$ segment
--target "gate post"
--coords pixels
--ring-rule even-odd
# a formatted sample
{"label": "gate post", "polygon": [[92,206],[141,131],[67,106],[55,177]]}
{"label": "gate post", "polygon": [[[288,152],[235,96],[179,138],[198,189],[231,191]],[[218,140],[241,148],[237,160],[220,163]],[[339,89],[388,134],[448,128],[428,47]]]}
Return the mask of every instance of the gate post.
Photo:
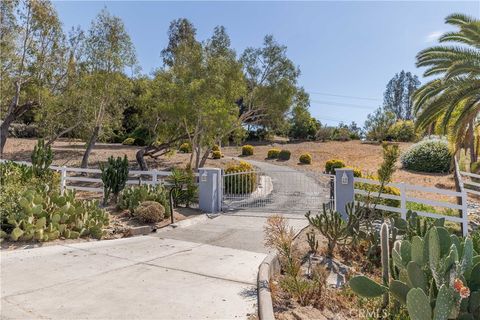
{"label": "gate post", "polygon": [[348,219],[348,215],[346,211],[346,205],[354,201],[354,180],[353,169],[349,168],[336,168],[335,171],[335,210],[341,214],[344,219]]}
{"label": "gate post", "polygon": [[223,195],[222,184],[222,170],[218,168],[199,168],[199,209],[207,213],[215,213],[221,211],[221,203]]}

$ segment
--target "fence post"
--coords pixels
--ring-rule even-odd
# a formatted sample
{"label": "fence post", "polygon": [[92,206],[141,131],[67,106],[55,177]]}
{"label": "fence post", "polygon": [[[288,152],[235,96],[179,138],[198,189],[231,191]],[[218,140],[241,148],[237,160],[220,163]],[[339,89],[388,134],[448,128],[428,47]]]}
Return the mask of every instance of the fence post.
{"label": "fence post", "polygon": [[66,187],[66,166],[62,166],[61,169],[61,178],[60,187],[61,195],[63,195]]}
{"label": "fence post", "polygon": [[406,187],[405,183],[401,182],[400,184],[400,188],[401,206],[400,205],[401,211],[401,218],[405,220],[406,220],[407,207],[406,204]]}
{"label": "fence post", "polygon": [[354,202],[354,180],[353,169],[349,168],[336,168],[335,171],[335,210],[341,214],[344,219],[348,219],[348,215],[346,211],[346,204]]}
{"label": "fence post", "polygon": [[468,199],[466,190],[463,188],[461,188],[462,192],[462,232],[464,237],[466,237],[468,234],[468,205],[467,203]]}
{"label": "fence post", "polygon": [[223,195],[222,184],[222,178],[221,169],[217,168],[199,168],[199,208],[204,212],[211,213],[215,213],[221,211],[221,203]]}
{"label": "fence post", "polygon": [[153,171],[152,174],[152,185],[155,186],[157,185],[158,181],[158,170],[156,169],[151,170]]}

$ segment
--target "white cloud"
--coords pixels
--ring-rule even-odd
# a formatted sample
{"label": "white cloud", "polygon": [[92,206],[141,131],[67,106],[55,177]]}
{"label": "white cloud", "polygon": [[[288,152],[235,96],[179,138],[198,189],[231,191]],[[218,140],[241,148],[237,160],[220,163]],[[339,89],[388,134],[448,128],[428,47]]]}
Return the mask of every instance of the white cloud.
{"label": "white cloud", "polygon": [[437,40],[443,33],[443,31],[434,31],[432,32],[426,36],[425,41],[428,42],[433,42]]}

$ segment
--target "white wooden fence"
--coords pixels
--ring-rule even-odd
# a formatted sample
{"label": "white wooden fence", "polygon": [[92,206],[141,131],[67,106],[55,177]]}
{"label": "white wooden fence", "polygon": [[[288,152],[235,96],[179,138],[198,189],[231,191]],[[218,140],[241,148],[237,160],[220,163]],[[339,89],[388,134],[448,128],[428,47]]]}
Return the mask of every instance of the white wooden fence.
{"label": "white wooden fence", "polygon": [[468,172],[460,171],[459,171],[464,189],[467,191],[465,192],[475,195],[480,195],[480,175]]}
{"label": "white wooden fence", "polygon": [[[451,216],[433,212],[415,211],[420,216],[431,218],[445,218],[446,221],[461,223],[463,235],[467,235],[468,231],[467,193],[465,189],[460,192],[449,190],[402,183],[390,183],[385,186],[397,188],[400,192],[400,195],[395,195],[383,193],[379,195],[378,191],[369,192],[365,190],[354,187],[354,194],[358,195],[369,196],[373,198],[378,197],[385,199],[397,200],[401,203],[399,207],[395,207],[377,204],[376,208],[383,210],[399,213],[403,219],[406,219],[407,210],[407,203],[412,202],[432,206],[457,210],[459,212],[458,216]],[[423,198],[419,196],[411,196],[408,194],[412,192],[423,192],[433,194],[439,194],[462,199],[461,205],[456,203]],[[355,178],[353,182],[371,185],[380,185],[379,181],[361,178]]]}
{"label": "white wooden fence", "polygon": [[[86,191],[96,193],[103,193],[103,183],[100,177],[93,178],[87,176],[88,174],[100,176],[102,170],[98,169],[78,168],[53,165],[49,168],[60,173],[61,177],[60,186],[61,194],[67,189],[73,189],[81,191]],[[126,183],[128,185],[137,185],[141,184],[148,185],[170,185],[165,179],[172,174],[168,171],[160,171],[153,169],[154,170],[147,171],[129,170],[129,178]],[[12,161],[16,163],[29,166],[33,165],[29,162],[21,161]],[[93,186],[77,185],[81,183],[86,184],[96,184]],[[0,159],[0,162],[6,162],[9,160]]]}

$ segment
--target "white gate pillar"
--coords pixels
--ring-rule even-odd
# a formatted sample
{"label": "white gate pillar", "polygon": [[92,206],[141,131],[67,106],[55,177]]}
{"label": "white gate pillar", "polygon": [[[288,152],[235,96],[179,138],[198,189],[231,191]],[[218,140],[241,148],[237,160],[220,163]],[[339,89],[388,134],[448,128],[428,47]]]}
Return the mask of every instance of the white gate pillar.
{"label": "white gate pillar", "polygon": [[354,180],[353,169],[349,168],[336,168],[335,171],[335,210],[341,214],[344,219],[348,219],[348,215],[346,211],[346,205],[354,201]]}
{"label": "white gate pillar", "polygon": [[222,170],[218,168],[199,168],[199,207],[203,212],[210,213],[216,213],[221,211],[221,203],[223,195],[222,192]]}

